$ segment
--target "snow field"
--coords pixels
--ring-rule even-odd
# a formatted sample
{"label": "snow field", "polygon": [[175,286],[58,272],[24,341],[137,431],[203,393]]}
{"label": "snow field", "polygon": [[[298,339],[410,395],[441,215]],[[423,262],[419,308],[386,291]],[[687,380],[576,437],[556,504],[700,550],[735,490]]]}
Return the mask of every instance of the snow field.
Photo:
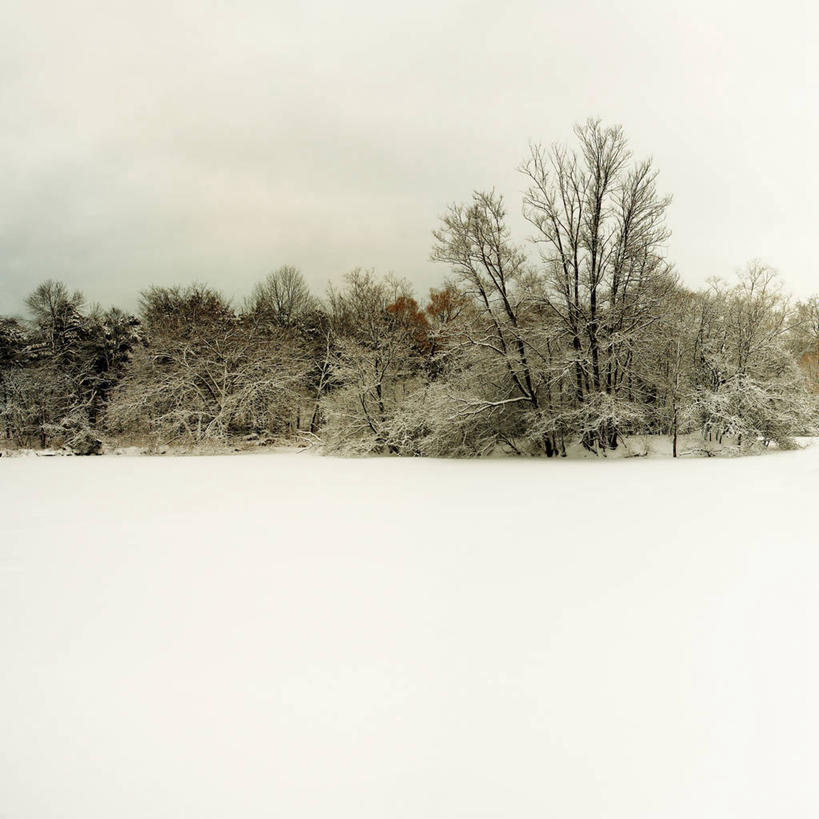
{"label": "snow field", "polygon": [[18,458],[0,460],[0,815],[15,819],[334,817],[646,818],[815,817],[819,811],[819,716],[817,498],[819,446],[797,452],[738,459],[575,461],[520,460],[454,461],[319,458],[306,454],[211,457]]}

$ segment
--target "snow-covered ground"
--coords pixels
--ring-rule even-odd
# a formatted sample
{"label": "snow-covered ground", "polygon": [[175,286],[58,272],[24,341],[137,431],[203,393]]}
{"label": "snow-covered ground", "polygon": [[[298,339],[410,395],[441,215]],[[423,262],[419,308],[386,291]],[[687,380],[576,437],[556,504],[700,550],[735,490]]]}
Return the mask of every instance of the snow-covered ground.
{"label": "snow-covered ground", "polygon": [[474,817],[589,819],[819,817],[819,515],[819,445],[797,452],[727,460],[491,461],[345,460],[290,453],[240,457],[0,458],[0,815],[9,819],[254,819],[448,819]]}

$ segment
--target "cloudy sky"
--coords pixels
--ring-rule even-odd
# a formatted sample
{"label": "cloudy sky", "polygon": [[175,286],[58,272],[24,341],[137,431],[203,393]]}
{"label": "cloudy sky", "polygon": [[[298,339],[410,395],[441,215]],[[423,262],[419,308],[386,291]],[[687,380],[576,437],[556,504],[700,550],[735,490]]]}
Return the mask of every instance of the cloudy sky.
{"label": "cloudy sky", "polygon": [[819,291],[816,233],[819,222],[819,75],[815,44],[819,15],[811,3],[603,1],[585,2],[328,2],[121,0],[0,0],[0,313],[18,312],[26,293],[43,278],[60,278],[105,305],[135,306],[138,291],[148,285],[207,281],[239,300],[263,274],[285,262],[299,266],[317,292],[357,265],[407,276],[422,293],[447,273],[429,261],[431,231],[448,203],[465,199],[473,189],[496,186],[506,197],[519,238],[527,234],[519,214],[523,179],[515,170],[532,142],[570,141],[572,124],[593,115],[623,125],[636,155],[652,155],[661,171],[660,190],[673,194],[669,255],[685,280],[696,286],[715,274],[727,277],[752,257],[774,264],[797,295]]}

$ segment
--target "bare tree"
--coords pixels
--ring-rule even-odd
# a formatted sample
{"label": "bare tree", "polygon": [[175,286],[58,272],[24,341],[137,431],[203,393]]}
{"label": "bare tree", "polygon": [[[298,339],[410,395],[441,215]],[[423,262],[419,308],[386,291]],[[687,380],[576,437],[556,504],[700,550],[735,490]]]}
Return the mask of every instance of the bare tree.
{"label": "bare tree", "polygon": [[48,280],[39,285],[26,299],[26,304],[32,316],[33,323],[43,342],[55,352],[62,352],[77,338],[82,326],[82,311],[85,304],[85,297],[78,291],[71,293],[63,282]]}
{"label": "bare tree", "polygon": [[142,296],[143,315],[150,334],[148,347],[139,353],[129,373],[116,392],[108,416],[109,423],[122,434],[152,436],[158,443],[225,440],[234,435],[268,433],[284,437],[297,433],[299,400],[309,365],[295,332],[288,328],[262,328],[251,321],[243,321],[219,293],[199,284],[188,288],[152,288]]}
{"label": "bare tree", "polygon": [[293,266],[285,265],[268,275],[263,282],[256,285],[245,307],[245,313],[260,321],[264,321],[281,326],[291,326],[317,306],[317,302],[311,293],[300,271]]}
{"label": "bare tree", "polygon": [[[633,400],[636,386],[634,369],[636,345],[662,313],[664,300],[673,289],[675,279],[661,252],[669,233],[665,225],[665,214],[671,198],[658,195],[656,187],[657,173],[650,160],[634,163],[621,127],[605,127],[597,120],[590,120],[574,128],[580,149],[575,152],[557,144],[550,149],[535,145],[521,169],[531,185],[524,199],[524,215],[536,230],[533,239],[541,253],[542,303],[560,323],[573,352],[574,396],[577,407],[602,393],[612,399]],[[602,425],[597,436],[599,444],[615,448],[620,430],[614,418]],[[594,441],[586,437],[583,442],[589,447]]]}
{"label": "bare tree", "polygon": [[328,299],[332,338],[329,346],[333,387],[326,395],[322,406],[328,422],[324,437],[330,447],[356,452],[386,451],[395,453],[399,450],[389,434],[390,422],[397,408],[424,373],[423,354],[426,341],[426,319],[416,303],[406,282],[391,276],[379,281],[371,271],[354,270],[345,277],[344,288],[330,288]]}
{"label": "bare tree", "polygon": [[[500,418],[502,407],[510,411],[524,409],[533,414],[551,413],[551,391],[555,362],[551,346],[552,329],[550,320],[531,298],[532,278],[523,249],[512,242],[506,219],[506,212],[502,197],[493,192],[485,193],[475,192],[471,205],[453,205],[443,217],[441,227],[434,231],[432,259],[449,265],[464,296],[469,300],[474,321],[459,325],[461,349],[472,355],[479,350],[491,359],[484,368],[484,380],[497,385],[493,390],[464,399],[463,412],[470,414],[486,412]],[[544,427],[543,434],[535,444],[550,456],[559,450],[552,430]],[[495,373],[494,366],[499,365],[500,372]],[[506,441],[514,448],[511,438]]]}
{"label": "bare tree", "polygon": [[734,440],[739,447],[749,448],[759,441],[766,445],[772,440],[783,447],[792,446],[792,435],[806,432],[812,423],[813,408],[805,390],[805,380],[786,344],[796,318],[774,270],[757,262],[752,262],[740,273],[738,283],[731,288],[719,280],[713,281],[708,291],[699,296],[699,318],[694,353],[697,368],[693,411],[706,440],[720,442]]}

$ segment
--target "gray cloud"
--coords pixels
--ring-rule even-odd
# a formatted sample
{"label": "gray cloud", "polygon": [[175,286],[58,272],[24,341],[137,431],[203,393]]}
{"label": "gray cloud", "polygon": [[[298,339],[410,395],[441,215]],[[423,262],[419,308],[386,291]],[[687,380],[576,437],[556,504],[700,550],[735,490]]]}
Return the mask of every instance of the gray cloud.
{"label": "gray cloud", "polygon": [[68,0],[9,5],[3,12],[0,52],[0,312],[18,311],[27,292],[44,277],[60,277],[98,301],[134,306],[137,292],[148,284],[206,280],[240,299],[266,271],[283,263],[297,264],[317,291],[357,264],[406,275],[423,291],[447,273],[429,262],[430,231],[447,203],[493,185],[505,194],[521,239],[527,234],[518,214],[522,181],[515,169],[531,141],[569,140],[573,122],[593,114],[624,125],[637,155],[653,154],[661,172],[661,188],[674,195],[669,253],[685,279],[697,285],[713,274],[726,276],[753,256],[779,266],[789,286],[801,295],[819,289],[813,239],[816,222],[817,66],[808,40],[819,21],[809,4],[782,2],[773,10],[754,9],[743,3],[608,3],[476,2],[392,4],[374,3],[135,3]]}

